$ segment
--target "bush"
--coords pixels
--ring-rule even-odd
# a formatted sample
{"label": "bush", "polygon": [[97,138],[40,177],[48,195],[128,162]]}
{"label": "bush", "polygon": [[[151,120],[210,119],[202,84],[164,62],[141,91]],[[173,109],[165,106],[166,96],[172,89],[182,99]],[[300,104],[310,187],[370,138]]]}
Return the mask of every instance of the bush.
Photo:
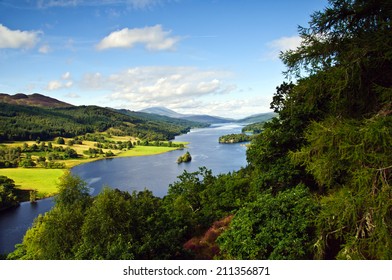
{"label": "bush", "polygon": [[235,259],[309,259],[312,255],[312,246],[315,236],[313,222],[318,212],[318,208],[316,203],[311,196],[307,188],[302,185],[296,187],[279,193],[275,196],[269,193],[261,194],[256,201],[250,203],[237,212],[230,225],[229,229],[223,233],[217,240],[224,258]]}

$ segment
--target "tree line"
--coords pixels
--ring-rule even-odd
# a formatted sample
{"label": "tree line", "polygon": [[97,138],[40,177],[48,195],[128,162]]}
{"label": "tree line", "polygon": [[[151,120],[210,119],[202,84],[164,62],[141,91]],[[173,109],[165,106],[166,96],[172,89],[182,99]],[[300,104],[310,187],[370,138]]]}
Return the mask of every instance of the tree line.
{"label": "tree line", "polygon": [[45,108],[19,105],[0,103],[0,142],[11,141],[24,141],[40,139],[44,141],[50,140],[59,137],[65,137],[70,138],[88,133],[101,132],[111,129],[113,135],[121,136],[128,135],[151,141],[160,140],[171,140],[177,135],[189,132],[190,128],[194,126],[201,125],[194,122],[183,121],[179,122],[169,118],[158,118],[152,117],[149,119],[148,115],[144,114],[140,116],[136,113],[131,115],[122,113],[113,109],[103,108],[96,106],[81,106],[65,108]]}
{"label": "tree line", "polygon": [[252,135],[248,135],[244,133],[239,133],[241,134],[231,134],[220,136],[218,142],[226,144],[233,143],[250,142],[253,137]]}

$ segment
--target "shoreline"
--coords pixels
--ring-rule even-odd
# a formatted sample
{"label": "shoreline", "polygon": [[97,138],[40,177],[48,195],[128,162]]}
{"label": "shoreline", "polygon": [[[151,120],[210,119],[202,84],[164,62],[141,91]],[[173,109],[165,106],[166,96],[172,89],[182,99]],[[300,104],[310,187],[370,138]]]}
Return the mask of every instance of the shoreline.
{"label": "shoreline", "polygon": [[[38,167],[24,168],[20,167],[14,168],[4,168],[0,169],[0,174],[6,176],[15,181],[18,190],[29,192],[36,189],[40,195],[37,197],[36,202],[48,198],[55,196],[57,193],[56,191],[46,192],[33,187],[27,187],[26,184],[22,178],[27,173],[33,173],[38,171],[40,173],[55,173],[61,171],[61,175],[54,179],[57,181],[66,171],[71,171],[73,167],[89,163],[100,160],[130,157],[153,156],[177,150],[185,149],[181,147],[152,146],[135,146],[129,150],[117,152],[114,156],[106,157],[85,158],[65,160],[61,161],[65,164],[65,168],[59,169],[50,169]],[[186,147],[189,142],[172,142],[178,144],[182,144]],[[38,179],[48,177],[53,179],[51,175],[45,176],[45,174]],[[23,199],[18,202],[20,203],[30,201],[27,199]],[[15,173],[21,173],[21,176],[15,176]],[[7,210],[9,208],[1,210],[0,213]],[[57,185],[56,181],[53,185]],[[51,186],[54,183],[50,183]],[[13,206],[18,207],[19,205]]]}

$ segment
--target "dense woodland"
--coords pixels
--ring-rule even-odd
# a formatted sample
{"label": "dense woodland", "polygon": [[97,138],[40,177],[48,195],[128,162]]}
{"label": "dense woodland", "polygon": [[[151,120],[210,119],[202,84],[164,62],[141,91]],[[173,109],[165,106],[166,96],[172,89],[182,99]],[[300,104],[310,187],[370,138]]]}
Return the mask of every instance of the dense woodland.
{"label": "dense woodland", "polygon": [[168,194],[163,198],[157,198],[148,190],[131,194],[108,188],[94,198],[89,196],[83,181],[66,173],[61,180],[55,208],[36,220],[14,253],[9,254],[8,259],[178,259],[189,258],[206,259],[210,258],[237,259],[392,259],[392,31],[391,27],[392,2],[388,0],[379,1],[357,0],[330,0],[328,8],[312,15],[308,27],[299,27],[302,43],[299,48],[282,54],[281,58],[287,67],[286,80],[278,86],[270,107],[280,115],[264,125],[264,130],[252,142],[247,152],[248,166],[234,173],[215,176],[205,167],[194,173],[185,172],[169,188]]}
{"label": "dense woodland", "polygon": [[232,143],[249,142],[253,137],[253,136],[242,133],[238,134],[230,134],[221,136],[218,141],[219,143],[228,144]]}
{"label": "dense woodland", "polygon": [[195,127],[206,126],[203,124],[182,120],[178,120],[157,116],[148,116],[148,114],[126,111],[118,111],[111,109],[94,106],[75,106],[64,108],[47,108],[1,103],[0,104],[0,142],[20,140],[50,140],[56,137],[73,137],[88,133],[101,132],[110,129],[113,135],[130,135],[150,141],[157,140],[171,140],[177,135],[188,132],[191,127]]}

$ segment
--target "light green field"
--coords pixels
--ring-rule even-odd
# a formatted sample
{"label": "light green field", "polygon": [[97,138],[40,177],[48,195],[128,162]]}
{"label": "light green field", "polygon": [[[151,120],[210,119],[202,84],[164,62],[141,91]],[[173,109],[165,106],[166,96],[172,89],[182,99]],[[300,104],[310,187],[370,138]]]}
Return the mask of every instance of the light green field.
{"label": "light green field", "polygon": [[8,177],[14,180],[16,187],[22,189],[29,190],[33,189],[38,191],[38,196],[41,197],[50,196],[57,193],[57,186],[58,178],[64,173],[65,169],[54,169],[32,168],[7,168],[3,169],[0,169],[0,174]]}
{"label": "light green field", "polygon": [[122,157],[141,156],[154,155],[164,153],[170,151],[176,150],[178,148],[170,147],[165,147],[147,146],[137,146],[129,150],[121,152],[118,156],[118,157]]}
{"label": "light green field", "polygon": [[[6,168],[4,169],[0,169],[0,174],[8,177],[14,180],[17,187],[21,189],[28,190],[34,189],[38,191],[38,196],[41,197],[51,196],[57,193],[57,183],[60,176],[64,173],[65,169],[26,168]],[[126,151],[112,150],[116,157],[125,157],[142,156],[155,155],[179,149],[176,147],[150,146],[136,146],[131,149]],[[67,169],[71,168],[78,165],[97,160],[104,159],[103,157],[94,158],[90,158],[82,152],[94,147],[95,142],[89,141],[83,141],[83,145],[74,144],[71,148],[76,150],[76,152],[83,156],[77,159],[60,160],[56,161],[64,163]],[[128,135],[123,137],[113,137],[113,140],[121,140],[123,141],[131,139]],[[8,146],[22,146],[24,142],[14,142],[16,143],[6,144]],[[174,142],[172,143],[186,145],[188,142]],[[35,141],[28,141],[29,146],[33,145]],[[59,146],[68,147],[65,145],[60,145],[53,143],[53,146]],[[104,153],[110,150],[108,149],[103,149]],[[65,137],[65,141],[70,140]]]}

